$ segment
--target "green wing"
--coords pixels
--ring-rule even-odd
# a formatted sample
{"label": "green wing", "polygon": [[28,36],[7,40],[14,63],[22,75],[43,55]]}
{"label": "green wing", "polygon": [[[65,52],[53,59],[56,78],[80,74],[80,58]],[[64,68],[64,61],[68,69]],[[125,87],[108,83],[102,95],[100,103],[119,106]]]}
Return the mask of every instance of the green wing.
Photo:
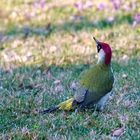
{"label": "green wing", "polygon": [[85,105],[85,106],[92,103],[96,103],[100,98],[106,94],[111,91],[113,84],[114,81],[113,74],[110,67],[108,67],[104,65],[98,65],[98,64],[93,67],[92,67],[88,70],[81,74],[79,84],[79,86],[76,92],[75,96],[75,100],[79,103],[81,103]]}

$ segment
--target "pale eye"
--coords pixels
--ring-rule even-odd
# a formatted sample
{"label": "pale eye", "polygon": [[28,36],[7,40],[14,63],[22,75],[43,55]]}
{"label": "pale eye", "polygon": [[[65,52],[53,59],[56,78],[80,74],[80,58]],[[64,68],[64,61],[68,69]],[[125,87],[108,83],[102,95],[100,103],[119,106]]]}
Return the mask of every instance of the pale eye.
{"label": "pale eye", "polygon": [[100,46],[102,45],[98,44],[97,49],[98,53],[100,51],[102,47]]}
{"label": "pale eye", "polygon": [[98,45],[98,49],[101,49],[101,47],[102,46]]}

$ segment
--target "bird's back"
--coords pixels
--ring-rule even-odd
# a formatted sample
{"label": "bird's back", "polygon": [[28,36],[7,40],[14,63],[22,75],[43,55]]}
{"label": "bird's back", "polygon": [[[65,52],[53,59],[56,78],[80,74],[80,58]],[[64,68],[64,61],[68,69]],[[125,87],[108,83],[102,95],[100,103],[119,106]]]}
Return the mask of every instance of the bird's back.
{"label": "bird's back", "polygon": [[113,74],[111,68],[111,66],[107,66],[104,64],[96,64],[96,65],[91,67],[89,70],[85,71],[86,72],[81,75],[81,77],[80,82],[81,86],[88,90],[88,91],[85,97],[85,103],[86,101],[91,102],[95,102],[97,101],[103,96],[112,90],[114,79]]}

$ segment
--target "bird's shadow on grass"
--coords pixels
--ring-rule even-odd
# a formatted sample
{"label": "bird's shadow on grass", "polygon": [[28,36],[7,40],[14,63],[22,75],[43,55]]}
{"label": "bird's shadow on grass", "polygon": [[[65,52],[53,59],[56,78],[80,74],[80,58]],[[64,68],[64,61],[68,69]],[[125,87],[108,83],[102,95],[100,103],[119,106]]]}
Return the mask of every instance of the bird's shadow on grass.
{"label": "bird's shadow on grass", "polygon": [[76,22],[74,21],[69,21],[62,23],[64,24],[58,25],[54,25],[54,30],[56,30],[56,32],[58,28],[61,31],[68,31],[66,32],[77,31],[75,32],[82,30],[88,30],[99,29],[103,30],[101,29],[112,28],[114,26],[120,25],[124,23],[132,24],[130,23],[132,23],[132,19],[131,15],[122,15],[120,16],[116,16],[113,21],[109,22],[106,18],[101,19],[98,21],[97,22],[89,20],[88,17],[82,17],[82,19],[81,20]]}
{"label": "bird's shadow on grass", "polygon": [[83,30],[89,31],[87,30],[101,29],[112,28],[113,26],[117,26],[122,24],[125,23],[131,24],[133,20],[132,16],[129,13],[128,15],[124,15],[116,16],[112,22],[111,20],[111,22],[104,18],[99,20],[100,21],[95,22],[88,19],[88,17],[84,16],[80,19],[82,20],[75,21],[77,20],[64,21],[66,22],[59,24],[51,23],[47,23],[47,25],[45,26],[28,26],[24,26],[19,28],[18,26],[14,25],[12,25],[9,29],[5,30],[2,34],[7,35],[13,35],[17,36],[21,34],[26,37],[35,35],[40,36],[46,36],[46,37],[50,35],[60,31],[69,32],[75,32]]}
{"label": "bird's shadow on grass", "polygon": [[[34,120],[40,121],[39,120],[39,116],[35,114],[35,110],[38,109],[43,109],[49,107],[49,106],[57,104],[73,95],[73,93],[69,91],[70,85],[73,81],[77,81],[81,72],[82,72],[90,67],[90,64],[77,64],[79,65],[72,64],[68,64],[70,65],[61,66],[57,66],[53,65],[44,68],[36,66],[37,65],[31,66],[22,66],[11,71],[7,71],[0,69],[0,81],[1,79],[0,88],[0,92],[2,100],[1,101],[0,108],[0,112],[2,112],[0,119],[0,132],[10,131],[15,125],[20,127],[22,128],[28,124],[29,121],[29,127],[33,128],[34,124]],[[122,71],[124,72],[128,72],[128,69],[124,66],[115,61],[114,63],[113,61],[113,68],[116,76],[117,75]],[[55,88],[61,89],[59,85],[63,86],[62,90],[58,91],[55,90]],[[136,64],[134,63],[138,61],[137,60],[133,62],[131,62],[131,67]]]}
{"label": "bird's shadow on grass", "polygon": [[[81,72],[82,71],[88,67],[90,66],[86,64],[80,64],[82,65],[77,65],[57,66],[53,65],[45,68],[39,67],[34,65],[30,66],[22,66],[11,71],[7,71],[0,69],[0,79],[4,79],[1,82],[0,86],[0,90],[2,97],[2,101],[0,105],[0,112],[2,112],[0,119],[0,132],[9,131],[16,125],[22,127],[23,127],[28,124],[27,123],[28,118],[36,119],[36,115],[34,113],[35,110],[41,108],[45,108],[52,105],[52,104],[56,104],[63,100],[64,98],[68,97],[69,94],[67,90],[68,85],[72,80],[76,79]],[[63,86],[67,86],[62,89],[61,94],[60,91],[55,91],[55,88],[60,86],[60,82]],[[62,97],[63,94],[63,99]]]}

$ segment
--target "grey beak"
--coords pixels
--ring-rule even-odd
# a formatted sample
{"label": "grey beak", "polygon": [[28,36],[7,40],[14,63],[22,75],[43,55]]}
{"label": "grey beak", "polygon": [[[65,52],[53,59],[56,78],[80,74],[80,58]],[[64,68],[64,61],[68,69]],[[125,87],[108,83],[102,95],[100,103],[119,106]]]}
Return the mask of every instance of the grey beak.
{"label": "grey beak", "polygon": [[98,53],[99,53],[99,52],[101,49],[102,48],[99,41],[94,37],[92,38],[95,40]]}
{"label": "grey beak", "polygon": [[97,47],[99,45],[99,41],[94,37],[92,38],[95,40]]}

